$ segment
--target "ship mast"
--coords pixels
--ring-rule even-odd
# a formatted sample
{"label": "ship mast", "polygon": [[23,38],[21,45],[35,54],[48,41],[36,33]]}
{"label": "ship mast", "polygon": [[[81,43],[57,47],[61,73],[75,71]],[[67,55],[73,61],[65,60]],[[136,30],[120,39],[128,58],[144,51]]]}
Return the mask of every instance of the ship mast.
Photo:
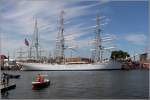
{"label": "ship mast", "polygon": [[60,23],[59,32],[57,36],[56,45],[56,58],[59,63],[62,62],[63,62],[64,58],[64,48],[65,50],[64,45],[64,21],[63,14],[64,16],[64,11],[61,11],[60,18]]}
{"label": "ship mast", "polygon": [[97,15],[96,20],[96,34],[95,41],[96,39],[95,44],[95,61],[98,62],[100,61],[101,63],[102,59],[102,43],[101,34],[100,23],[100,19],[99,15]]}
{"label": "ship mast", "polygon": [[35,57],[37,61],[39,58],[39,43],[38,30],[37,23],[37,19],[35,19],[34,31],[32,41],[32,45],[30,47],[29,54],[29,58],[32,58],[32,49],[35,48]]}
{"label": "ship mast", "polygon": [[35,38],[35,43],[36,55],[36,59],[40,58],[39,57],[39,49],[38,51],[39,47],[39,42],[38,31],[37,22],[37,18],[35,21],[35,28],[34,32]]}
{"label": "ship mast", "polygon": [[17,57],[19,60],[23,60],[24,56],[22,56],[26,53],[22,50],[21,46],[19,52],[16,52],[20,55]]}

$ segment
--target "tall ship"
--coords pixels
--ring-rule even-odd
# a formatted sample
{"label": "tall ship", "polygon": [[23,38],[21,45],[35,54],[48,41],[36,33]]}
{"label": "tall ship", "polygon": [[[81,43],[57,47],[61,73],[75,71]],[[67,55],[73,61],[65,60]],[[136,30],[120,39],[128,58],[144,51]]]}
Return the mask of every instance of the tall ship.
{"label": "tall ship", "polygon": [[[34,35],[33,35],[35,40],[32,46],[30,47],[29,48],[29,58],[33,58],[31,56],[31,52],[33,48],[35,49],[35,53],[34,62],[28,61],[27,63],[26,61],[17,63],[24,67],[22,67],[22,70],[57,70],[55,71],[64,70],[68,71],[71,70],[105,70],[112,69],[110,70],[117,69],[121,69],[121,63],[117,61],[113,60],[111,60],[107,59],[103,60],[104,50],[108,49],[106,48],[104,48],[102,44],[101,30],[100,27],[100,17],[101,16],[97,15],[96,20],[96,35],[94,40],[93,41],[94,45],[94,49],[92,49],[92,57],[91,59],[83,58],[69,58],[65,57],[64,51],[68,48],[73,48],[71,47],[65,47],[64,29],[64,20],[63,16],[64,12],[63,10],[60,15],[60,23],[59,32],[56,39],[56,47],[55,52],[56,50],[56,55],[54,60],[52,63],[48,63],[42,62],[42,64],[39,60],[39,49],[38,32],[37,21],[36,19],[35,24]],[[111,46],[110,48],[112,48]]]}

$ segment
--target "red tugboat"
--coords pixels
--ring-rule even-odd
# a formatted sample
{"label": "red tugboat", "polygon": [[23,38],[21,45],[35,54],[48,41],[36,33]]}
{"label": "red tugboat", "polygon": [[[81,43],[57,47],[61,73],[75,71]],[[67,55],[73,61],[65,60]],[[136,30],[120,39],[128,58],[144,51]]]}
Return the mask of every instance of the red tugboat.
{"label": "red tugboat", "polygon": [[33,85],[32,89],[40,89],[46,87],[50,85],[50,80],[44,78],[44,76],[45,76],[47,75],[42,75],[38,74],[37,78],[36,76],[36,81],[34,82],[32,82],[32,87]]}

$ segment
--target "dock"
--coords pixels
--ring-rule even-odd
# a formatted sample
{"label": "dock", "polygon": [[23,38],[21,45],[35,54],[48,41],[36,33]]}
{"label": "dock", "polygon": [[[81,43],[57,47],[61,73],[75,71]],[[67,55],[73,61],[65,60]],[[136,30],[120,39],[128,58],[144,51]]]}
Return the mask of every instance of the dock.
{"label": "dock", "polygon": [[16,84],[11,84],[5,87],[3,86],[5,85],[0,85],[1,94],[2,93],[8,91],[15,88],[16,86]]}

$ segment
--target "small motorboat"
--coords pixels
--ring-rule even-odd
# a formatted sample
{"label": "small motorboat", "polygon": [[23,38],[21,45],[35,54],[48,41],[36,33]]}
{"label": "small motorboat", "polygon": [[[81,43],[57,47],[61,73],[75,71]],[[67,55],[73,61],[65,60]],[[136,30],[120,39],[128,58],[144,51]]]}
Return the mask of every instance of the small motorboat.
{"label": "small motorboat", "polygon": [[9,75],[9,78],[20,78],[20,75]]}
{"label": "small motorboat", "polygon": [[33,89],[38,89],[46,87],[50,85],[50,81],[48,79],[44,79],[44,82],[32,82]]}
{"label": "small motorboat", "polygon": [[6,76],[11,79],[12,78],[20,78],[21,75],[17,75],[19,74],[15,75],[11,74],[3,73],[4,76]]}

